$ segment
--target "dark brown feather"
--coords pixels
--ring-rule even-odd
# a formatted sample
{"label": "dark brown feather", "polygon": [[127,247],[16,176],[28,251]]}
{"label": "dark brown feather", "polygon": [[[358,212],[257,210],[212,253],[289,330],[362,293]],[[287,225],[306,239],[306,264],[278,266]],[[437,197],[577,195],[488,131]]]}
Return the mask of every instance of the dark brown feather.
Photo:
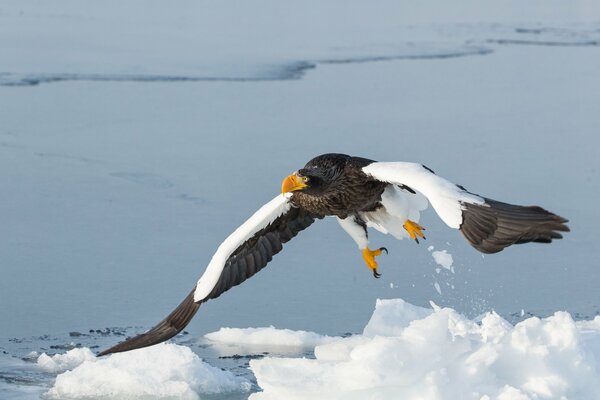
{"label": "dark brown feather", "polygon": [[504,203],[489,199],[485,199],[485,205],[463,203],[463,221],[459,229],[465,237],[475,248],[484,253],[496,253],[511,245],[532,242],[549,243],[554,239],[559,239],[563,236],[558,232],[568,232],[567,220],[538,206],[521,206]]}

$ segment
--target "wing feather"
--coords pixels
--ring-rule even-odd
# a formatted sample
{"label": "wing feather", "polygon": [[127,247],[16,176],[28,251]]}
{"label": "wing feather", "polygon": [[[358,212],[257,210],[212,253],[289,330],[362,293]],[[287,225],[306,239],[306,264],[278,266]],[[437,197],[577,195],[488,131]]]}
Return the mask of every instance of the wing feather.
{"label": "wing feather", "polygon": [[504,203],[489,199],[485,199],[485,205],[466,204],[463,213],[463,220],[460,229],[464,236],[475,248],[484,253],[496,253],[513,244],[521,244],[530,242],[549,243],[554,239],[562,238],[561,232],[568,232],[570,228],[565,224],[569,221],[538,206],[521,206]]}
{"label": "wing feather", "polygon": [[567,220],[538,206],[519,206],[501,202],[479,196],[469,192],[462,187],[436,175],[432,170],[419,164],[400,162],[375,162],[363,168],[365,173],[375,179],[393,184],[408,186],[426,196],[442,220],[451,227],[459,229],[472,246],[484,253],[496,253],[511,245],[532,242],[549,243],[554,239],[562,238],[561,232],[568,232]]}

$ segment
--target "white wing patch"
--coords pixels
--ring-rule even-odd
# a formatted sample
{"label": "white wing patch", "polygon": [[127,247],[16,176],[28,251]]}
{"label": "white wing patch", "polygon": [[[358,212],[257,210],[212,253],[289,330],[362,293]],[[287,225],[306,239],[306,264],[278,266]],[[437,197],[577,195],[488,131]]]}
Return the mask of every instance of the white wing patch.
{"label": "white wing patch", "polygon": [[462,209],[461,202],[475,204],[484,204],[484,199],[476,195],[466,192],[451,182],[434,174],[420,164],[404,162],[375,162],[363,168],[363,172],[378,180],[398,185],[404,184],[421,193],[426,197],[442,220],[449,226],[458,230],[462,221]]}
{"label": "white wing patch", "polygon": [[262,207],[231,234],[218,248],[207,267],[204,273],[198,281],[194,295],[194,300],[197,302],[206,298],[213,289],[222,273],[225,264],[227,260],[234,251],[257,232],[266,227],[278,217],[290,210],[291,206],[289,200],[290,194],[283,194],[276,197]]}

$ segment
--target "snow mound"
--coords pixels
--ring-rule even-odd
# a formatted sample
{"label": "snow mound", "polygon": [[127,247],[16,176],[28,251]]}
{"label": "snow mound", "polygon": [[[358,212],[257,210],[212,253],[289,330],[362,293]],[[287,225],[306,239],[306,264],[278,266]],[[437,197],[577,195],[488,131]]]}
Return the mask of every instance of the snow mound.
{"label": "snow mound", "polygon": [[308,331],[295,331],[287,329],[280,329],[270,326],[271,327],[247,328],[222,328],[218,331],[206,334],[205,338],[217,343],[236,345],[267,346],[281,346],[311,348],[323,344],[329,343],[340,338],[323,335]]}
{"label": "snow mound", "polygon": [[597,363],[600,358],[600,332],[594,329],[597,323],[576,324],[567,312],[558,312],[547,318],[530,318],[513,326],[494,312],[487,313],[477,322],[459,314],[453,309],[434,306],[434,310],[417,307],[396,298],[396,300],[377,300],[376,309],[363,334],[339,339],[315,348],[316,359],[296,358],[268,358],[252,360],[250,366],[263,392],[251,394],[251,400],[286,399],[416,399],[438,400],[473,399],[477,400],[594,399],[600,398],[600,376]]}
{"label": "snow mound", "polygon": [[70,350],[65,354],[49,357],[44,354],[38,359],[38,364],[45,370],[54,371],[66,368],[74,368],[57,376],[54,386],[44,395],[51,399],[98,398],[160,398],[199,399],[201,394],[214,394],[226,392],[248,392],[252,386],[247,380],[235,376],[231,373],[211,366],[204,362],[189,348],[173,344],[161,344],[147,348],[124,353],[113,354],[105,358],[95,358],[88,348]]}

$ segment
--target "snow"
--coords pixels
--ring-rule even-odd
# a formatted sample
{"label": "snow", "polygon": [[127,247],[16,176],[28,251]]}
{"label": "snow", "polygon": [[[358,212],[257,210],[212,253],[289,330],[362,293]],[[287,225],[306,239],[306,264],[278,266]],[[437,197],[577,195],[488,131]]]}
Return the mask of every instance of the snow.
{"label": "snow", "polygon": [[434,260],[437,264],[448,270],[452,271],[453,259],[452,255],[447,252],[447,250],[443,250],[441,251],[434,251],[431,253]]}
{"label": "snow", "polygon": [[244,379],[235,376],[231,373],[211,366],[202,361],[190,348],[173,344],[161,344],[155,346],[126,353],[113,354],[105,358],[96,359],[88,348],[70,350],[66,353],[50,357],[44,354],[39,357],[38,364],[43,370],[55,372],[66,369],[70,369],[58,375],[52,388],[46,393],[46,397],[51,399],[94,398],[106,397],[115,398],[164,398],[199,399],[201,394],[213,394],[235,392],[248,392],[252,386]]}
{"label": "snow", "polygon": [[339,339],[315,348],[316,359],[294,358],[267,358],[251,361],[250,366],[264,392],[252,393],[251,400],[290,399],[395,399],[399,398],[437,400],[471,399],[476,400],[516,400],[555,399],[588,400],[600,397],[600,375],[597,362],[600,358],[600,331],[583,330],[590,322],[576,324],[567,312],[557,312],[546,318],[529,318],[513,326],[494,312],[488,312],[477,322],[462,315],[450,308],[441,308],[432,304],[433,309],[417,307],[399,299],[377,301],[375,311],[363,334]]}
{"label": "snow", "polygon": [[312,332],[299,330],[295,331],[287,329],[280,329],[270,326],[271,327],[248,328],[222,328],[218,331],[206,334],[205,337],[211,341],[223,344],[262,346],[279,346],[302,347],[313,347],[331,342],[339,338],[322,335]]}

